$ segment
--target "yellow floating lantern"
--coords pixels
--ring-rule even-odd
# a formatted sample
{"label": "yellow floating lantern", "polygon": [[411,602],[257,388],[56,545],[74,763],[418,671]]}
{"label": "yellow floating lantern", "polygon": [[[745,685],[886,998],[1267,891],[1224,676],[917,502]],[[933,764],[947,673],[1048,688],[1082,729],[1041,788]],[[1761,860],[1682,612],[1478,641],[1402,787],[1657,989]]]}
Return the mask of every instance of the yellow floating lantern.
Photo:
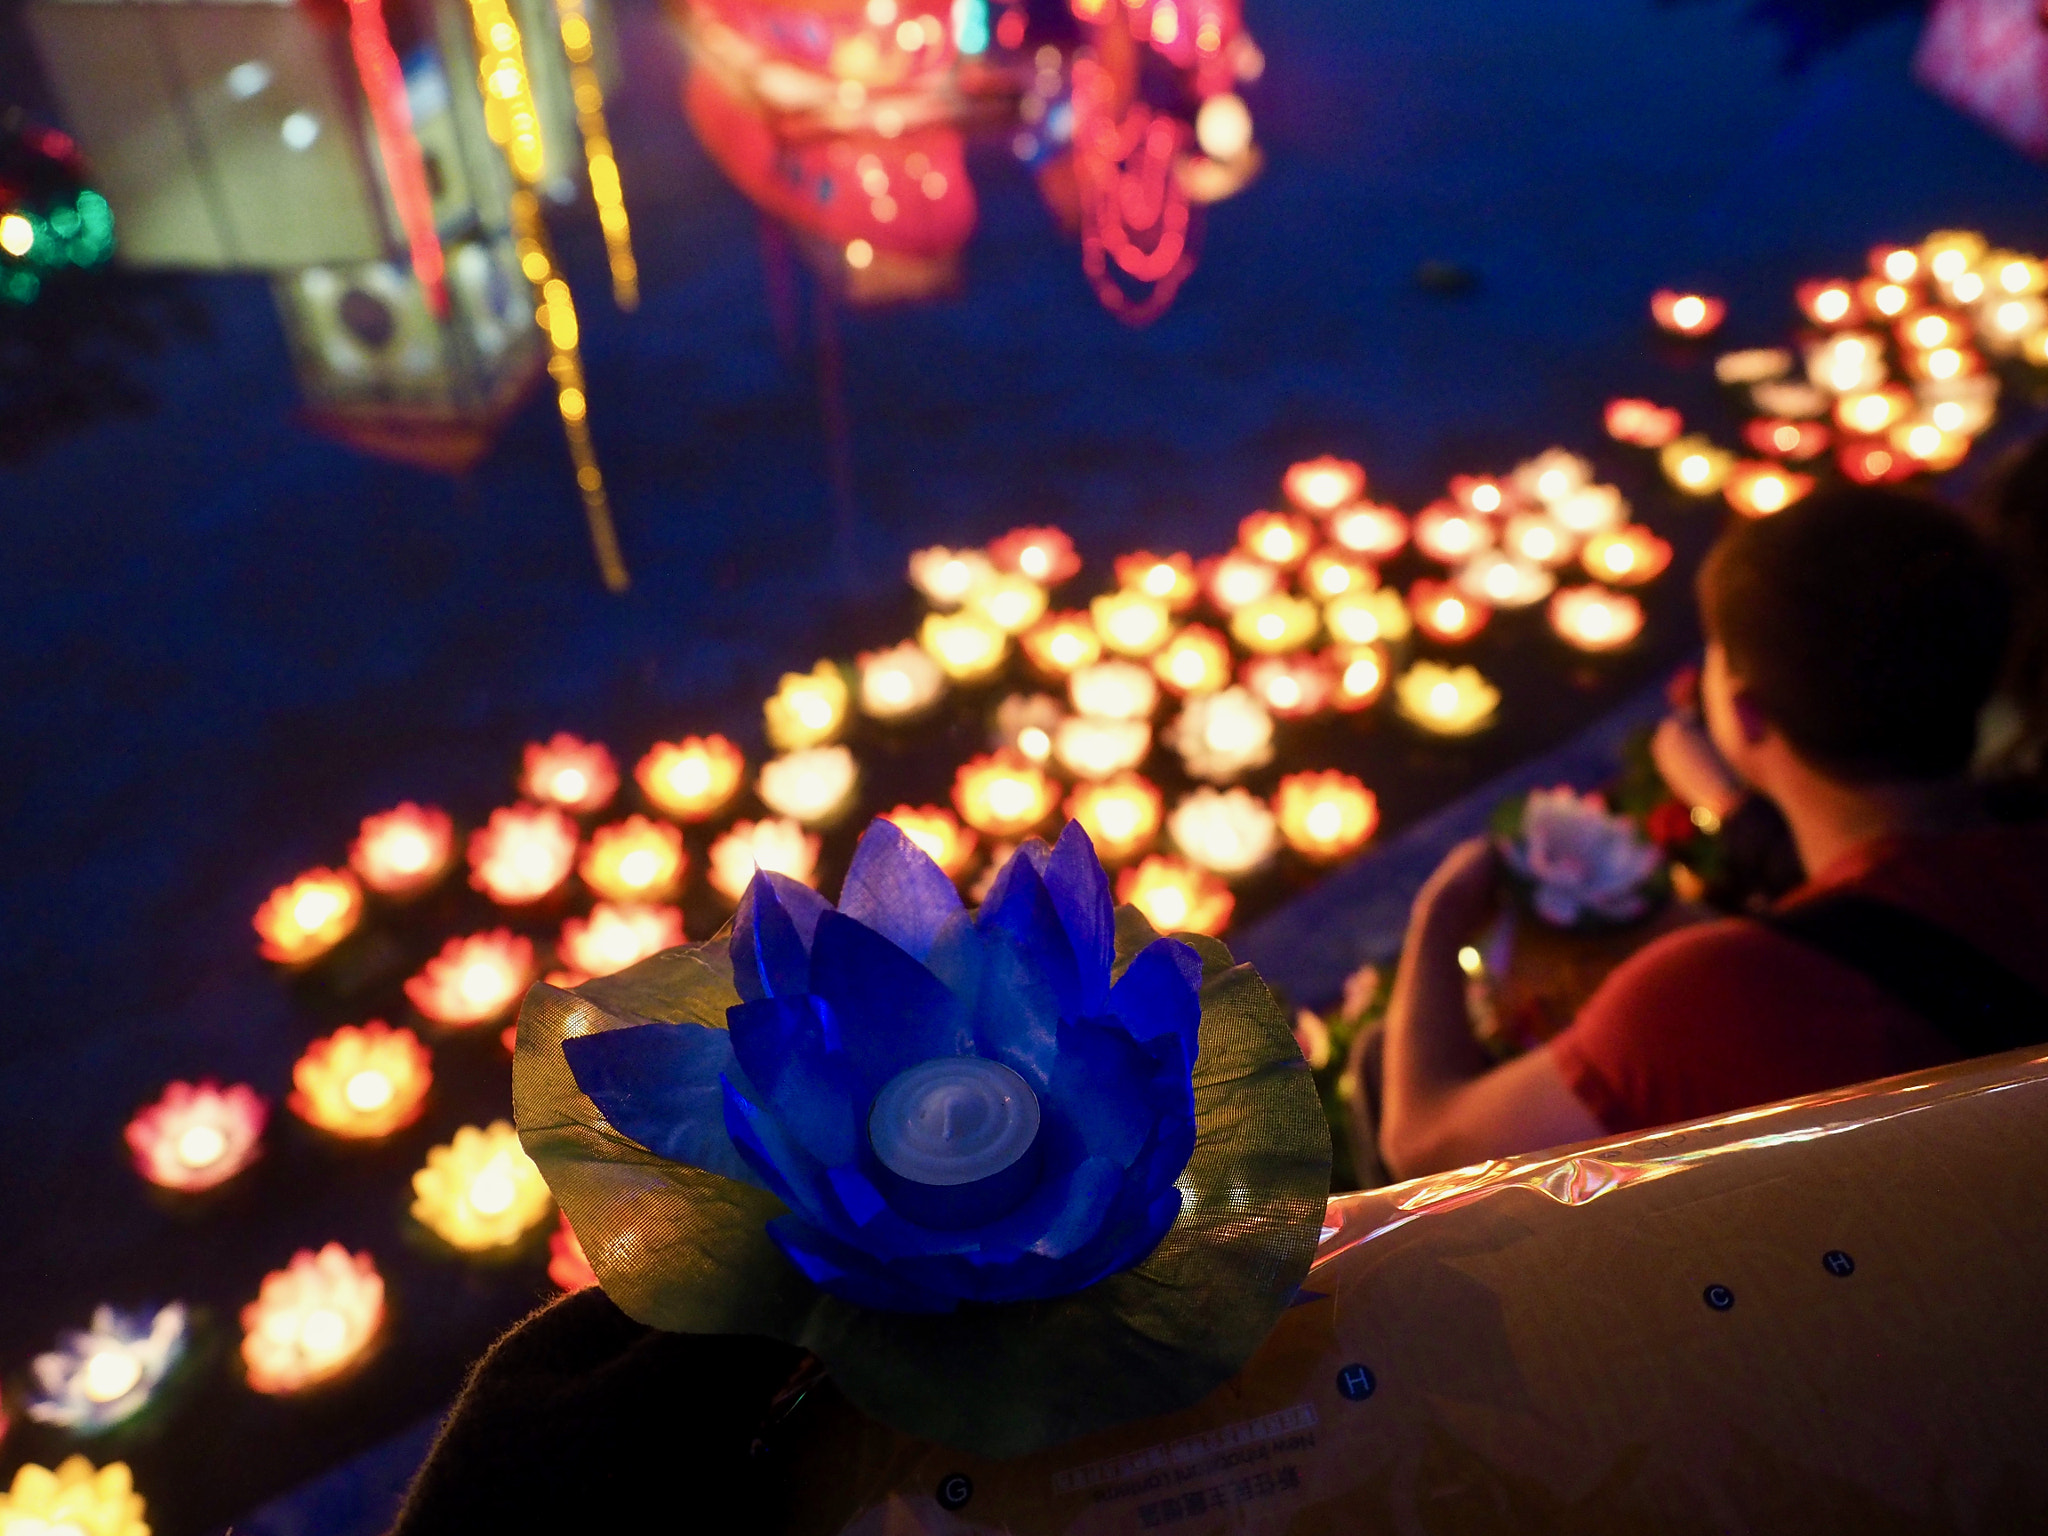
{"label": "yellow floating lantern", "polygon": [[1313,546],[1316,531],[1311,520],[1298,514],[1262,510],[1247,517],[1240,524],[1240,547],[1248,554],[1278,568],[1291,568],[1305,558]]}
{"label": "yellow floating lantern", "polygon": [[18,1468],[7,1492],[0,1495],[0,1536],[150,1536],[145,1499],[135,1491],[130,1467],[118,1461],[96,1469],[83,1455],[72,1455],[53,1469],[27,1462]]}
{"label": "yellow floating lantern", "polygon": [[952,811],[933,805],[917,807],[900,805],[884,814],[884,819],[893,823],[943,871],[956,882],[964,878],[973,866],[979,842],[976,833],[962,824]]}
{"label": "yellow floating lantern", "polygon": [[501,1019],[516,1007],[534,975],[534,949],[530,940],[503,928],[449,940],[419,973],[405,982],[407,1000],[428,1020],[453,1028],[471,1027]]}
{"label": "yellow floating lantern", "polygon": [[992,577],[969,597],[968,608],[1006,635],[1017,636],[1035,625],[1047,610],[1048,596],[1044,588],[1026,576],[1006,574]]}
{"label": "yellow floating lantern", "polygon": [[1346,644],[1398,643],[1409,636],[1414,625],[1407,603],[1400,592],[1391,588],[1383,588],[1373,592],[1348,594],[1325,605],[1323,618],[1332,638]]}
{"label": "yellow floating lantern", "polygon": [[871,718],[891,722],[907,721],[925,714],[945,695],[946,674],[916,642],[906,641],[887,650],[857,657],[861,710]]}
{"label": "yellow floating lantern", "polygon": [[769,818],[758,821],[740,821],[711,845],[707,857],[707,883],[729,902],[738,903],[758,870],[779,874],[805,885],[816,885],[816,864],[821,847],[820,839],[787,818]]}
{"label": "yellow floating lantern", "polygon": [[1217,937],[1227,929],[1234,909],[1234,897],[1225,882],[1182,859],[1154,855],[1121,875],[1116,886],[1118,903],[1136,908],[1156,930],[1166,934],[1185,932]]}
{"label": "yellow floating lantern", "polygon": [[647,798],[662,812],[687,822],[699,822],[714,815],[732,800],[744,778],[746,760],[738,748],[721,735],[686,737],[679,742],[656,744],[636,767],[636,779]]}
{"label": "yellow floating lantern", "polygon": [[501,906],[525,906],[543,900],[561,887],[574,869],[581,832],[565,811],[553,805],[521,805],[494,810],[485,826],[472,833],[468,849],[472,885]]}
{"label": "yellow floating lantern", "polygon": [[1167,688],[1179,696],[1188,697],[1216,692],[1229,685],[1232,669],[1232,657],[1228,643],[1222,635],[1213,629],[1198,624],[1186,626],[1151,660],[1154,673]]}
{"label": "yellow floating lantern", "polygon": [[602,744],[586,742],[569,733],[558,733],[547,742],[526,745],[520,784],[522,793],[539,804],[556,806],[573,814],[587,814],[602,809],[615,796],[619,781],[615,759]]}
{"label": "yellow floating lantern", "polygon": [[463,1126],[449,1143],[431,1148],[425,1165],[413,1174],[413,1217],[449,1245],[471,1253],[511,1247],[548,1216],[553,1201],[543,1177],[520,1143],[512,1123],[499,1119],[487,1127]]}
{"label": "yellow floating lantern", "polygon": [[1581,562],[1587,572],[1598,579],[1619,585],[1641,585],[1654,579],[1669,566],[1673,553],[1671,545],[1639,524],[1611,532],[1593,535],[1581,553]]}
{"label": "yellow floating lantern", "polygon": [[783,674],[776,693],[763,706],[768,741],[779,750],[788,751],[834,742],[844,732],[850,705],[850,691],[841,668],[829,660],[820,660],[809,674]]}
{"label": "yellow floating lantern", "polygon": [[1721,488],[1734,464],[1733,455],[1715,446],[1705,437],[1696,435],[1680,438],[1660,451],[1659,465],[1674,488],[1695,496],[1709,496]]}
{"label": "yellow floating lantern", "polygon": [[1594,654],[1620,650],[1635,641],[1645,624],[1643,608],[1635,598],[1594,585],[1561,590],[1553,599],[1548,613],[1553,630],[1572,647]]}
{"label": "yellow floating lantern", "polygon": [[957,615],[927,614],[919,632],[919,643],[953,682],[969,683],[984,680],[999,671],[1008,655],[1009,636],[978,614],[962,613]]}
{"label": "yellow floating lantern", "polygon": [[1356,712],[1371,707],[1384,693],[1391,675],[1387,652],[1378,645],[1338,645],[1324,652],[1324,660],[1337,680],[1331,703],[1340,712]]}
{"label": "yellow floating lantern", "polygon": [[1231,636],[1247,649],[1259,654],[1274,655],[1300,650],[1314,641],[1322,627],[1322,611],[1315,602],[1289,593],[1279,592],[1241,608],[1231,615]]}
{"label": "yellow floating lantern", "polygon": [[1275,812],[1282,836],[1294,850],[1318,862],[1330,862],[1347,857],[1363,847],[1377,829],[1380,820],[1376,796],[1356,777],[1336,771],[1297,773],[1282,779],[1275,798]]}
{"label": "yellow floating lantern", "polygon": [[308,965],[325,955],[356,930],[362,912],[362,889],[352,873],[316,867],[273,891],[251,920],[260,939],[259,950],[266,959],[290,967]]}
{"label": "yellow floating lantern", "polygon": [[1325,550],[1312,555],[1303,567],[1301,582],[1304,592],[1322,602],[1350,593],[1371,591],[1379,585],[1378,575],[1370,565],[1336,552]]}
{"label": "yellow floating lantern", "polygon": [[1090,612],[1097,631],[1108,649],[1121,655],[1148,658],[1166,644],[1173,630],[1170,608],[1166,601],[1140,591],[1123,590],[1096,597],[1091,604]]}
{"label": "yellow floating lantern", "polygon": [[1065,677],[1080,669],[1091,666],[1102,657],[1102,642],[1089,615],[1076,611],[1052,614],[1022,636],[1020,643],[1027,659],[1038,671],[1049,677]]}
{"label": "yellow floating lantern", "polygon": [[1117,558],[1114,567],[1119,587],[1126,590],[1135,590],[1166,603],[1172,612],[1179,613],[1191,606],[1199,595],[1200,588],[1194,564],[1184,552],[1157,557],[1149,552],[1139,552]]}
{"label": "yellow floating lantern", "polygon": [[578,869],[584,882],[601,897],[617,901],[663,900],[674,895],[681,886],[687,864],[682,835],[676,827],[636,814],[621,822],[595,830]]}
{"label": "yellow floating lantern", "polygon": [[1472,735],[1492,723],[1502,698],[1498,690],[1472,666],[1448,667],[1424,660],[1413,665],[1396,683],[1396,699],[1403,716],[1429,733],[1446,736]]}
{"label": "yellow floating lantern", "polygon": [[370,891],[395,900],[406,900],[434,886],[452,865],[454,852],[453,824],[445,811],[407,801],[389,811],[364,818],[350,853],[350,867]]}
{"label": "yellow floating lantern", "polygon": [[289,1108],[309,1125],[347,1139],[374,1141],[415,1123],[423,1107],[433,1078],[430,1053],[413,1032],[373,1021],[361,1026],[344,1026],[310,1045],[294,1065]]}
{"label": "yellow floating lantern", "polygon": [[1145,852],[1157,838],[1163,819],[1163,799],[1157,787],[1138,773],[1123,773],[1102,782],[1078,785],[1067,801],[1066,814],[1086,830],[1102,862],[1111,865],[1123,863]]}
{"label": "yellow floating lantern", "polygon": [[1292,464],[1284,475],[1283,488],[1290,502],[1303,511],[1319,515],[1327,515],[1357,502],[1365,492],[1367,481],[1366,471],[1356,463],[1329,456]]}
{"label": "yellow floating lantern", "polygon": [[1730,506],[1743,515],[1754,518],[1774,515],[1810,494],[1816,483],[1813,477],[1788,470],[1764,460],[1736,464],[1725,479],[1723,493]]}
{"label": "yellow floating lantern", "polygon": [[978,831],[992,837],[1015,839],[1032,832],[1048,819],[1058,805],[1057,787],[1041,767],[1020,755],[1004,752],[975,758],[958,769],[953,789],[953,801],[963,820]]}

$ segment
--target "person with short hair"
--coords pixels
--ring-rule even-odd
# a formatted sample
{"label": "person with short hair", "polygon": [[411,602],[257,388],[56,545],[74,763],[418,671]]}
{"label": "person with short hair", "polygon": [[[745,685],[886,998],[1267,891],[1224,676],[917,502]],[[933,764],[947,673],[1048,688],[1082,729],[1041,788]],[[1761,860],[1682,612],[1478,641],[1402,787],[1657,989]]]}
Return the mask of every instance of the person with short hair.
{"label": "person with short hair", "polygon": [[2005,671],[2013,604],[1996,557],[1962,520],[1931,501],[1894,491],[1859,489],[1818,495],[1775,517],[1739,525],[1710,553],[1697,582],[1708,645],[1701,692],[1706,731],[1726,766],[1786,818],[1807,882],[1761,915],[1693,925],[1651,943],[1615,970],[1567,1029],[1544,1046],[1496,1067],[1471,1034],[1458,955],[1496,910],[1500,872],[1494,847],[1482,839],[1455,848],[1417,898],[1386,1026],[1379,1148],[1397,1177],[1706,1116],[1899,1074],[2048,1038],[2048,831],[1994,823],[1970,774],[1981,714]]}

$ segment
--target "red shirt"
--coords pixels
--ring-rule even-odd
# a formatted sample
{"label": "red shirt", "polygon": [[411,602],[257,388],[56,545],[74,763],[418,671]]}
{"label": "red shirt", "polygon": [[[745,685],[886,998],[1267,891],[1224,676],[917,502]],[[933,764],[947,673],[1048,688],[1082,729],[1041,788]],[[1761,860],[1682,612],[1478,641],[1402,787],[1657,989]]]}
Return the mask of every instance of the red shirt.
{"label": "red shirt", "polygon": [[[1940,1034],[1861,973],[1756,923],[1730,919],[1683,929],[1645,947],[1614,972],[1549,1048],[1567,1083],[1610,1132],[1619,1133],[1711,1115],[1945,1064],[1958,1054]],[[1857,849],[1785,899],[1786,908],[1824,893],[1850,891],[1899,904],[1954,931],[2048,993],[2048,827],[1996,827],[1937,837],[1881,840]]]}

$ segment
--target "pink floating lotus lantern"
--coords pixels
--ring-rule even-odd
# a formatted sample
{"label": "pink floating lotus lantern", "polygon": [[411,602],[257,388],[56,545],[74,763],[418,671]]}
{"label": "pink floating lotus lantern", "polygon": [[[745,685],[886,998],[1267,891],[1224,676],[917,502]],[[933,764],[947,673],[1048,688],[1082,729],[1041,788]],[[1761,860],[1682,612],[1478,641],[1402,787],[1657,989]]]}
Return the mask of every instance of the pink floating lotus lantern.
{"label": "pink floating lotus lantern", "polygon": [[411,1125],[422,1111],[432,1080],[431,1054],[412,1031],[373,1021],[361,1026],[343,1026],[328,1037],[313,1042],[293,1067],[294,1091],[287,1104],[307,1124],[344,1138],[374,1141]]}
{"label": "pink floating lotus lantern", "polygon": [[721,896],[737,904],[758,869],[780,874],[806,885],[815,885],[820,838],[806,832],[798,822],[784,818],[773,818],[739,822],[711,845],[708,856],[708,882]]}
{"label": "pink floating lotus lantern", "polygon": [[218,1186],[250,1165],[258,1154],[268,1114],[266,1102],[247,1085],[220,1086],[209,1079],[196,1085],[180,1081],[170,1083],[158,1100],[137,1112],[123,1133],[138,1172],[151,1183],[162,1188],[193,1192]]}
{"label": "pink floating lotus lantern", "polygon": [[1161,933],[1190,932],[1215,937],[1224,933],[1234,909],[1234,896],[1224,881],[1182,859],[1154,855],[1121,875],[1117,883],[1117,902],[1134,907]]}
{"label": "pink floating lotus lantern", "polygon": [[1369,504],[1362,504],[1333,513],[1328,524],[1330,537],[1336,545],[1369,561],[1382,564],[1393,559],[1407,546],[1411,532],[1408,518],[1393,508]]}
{"label": "pink floating lotus lantern", "polygon": [[521,789],[528,798],[578,815],[600,811],[616,794],[620,780],[614,758],[602,744],[587,743],[569,733],[558,733],[545,743],[529,743],[525,750]]}
{"label": "pink floating lotus lantern", "polygon": [[1119,588],[1138,591],[1167,604],[1171,612],[1183,612],[1193,604],[1199,594],[1200,586],[1194,564],[1184,552],[1157,557],[1149,552],[1140,552],[1118,558],[1113,565]]}
{"label": "pink floating lotus lantern", "polygon": [[1497,536],[1493,523],[1478,514],[1465,511],[1452,503],[1437,503],[1419,514],[1414,524],[1414,538],[1417,549],[1428,558],[1444,565],[1457,566],[1495,544]]}
{"label": "pink floating lotus lantern", "polygon": [[550,1256],[547,1276],[563,1292],[573,1292],[597,1286],[598,1281],[581,1243],[563,1213],[557,1228],[549,1237]]}
{"label": "pink floating lotus lantern", "polygon": [[1861,314],[1855,289],[1848,282],[1821,280],[1801,284],[1795,291],[1797,303],[1808,319],[1817,325],[1830,329],[1859,321]]}
{"label": "pink floating lotus lantern", "polygon": [[1337,680],[1322,658],[1302,652],[1290,655],[1255,658],[1244,665],[1242,684],[1278,719],[1308,719],[1328,708],[1337,689]]}
{"label": "pink floating lotus lantern", "polygon": [[562,886],[574,868],[581,833],[567,814],[556,806],[524,804],[495,810],[484,827],[472,833],[468,849],[472,885],[500,906],[526,906],[547,898]]}
{"label": "pink floating lotus lantern", "polygon": [[318,1251],[299,1250],[288,1267],[265,1276],[258,1298],[243,1309],[241,1320],[244,1331],[241,1353],[251,1388],[271,1396],[295,1393],[336,1376],[365,1351],[380,1329],[384,1314],[384,1283],[368,1253],[351,1255],[340,1243],[330,1243]]}
{"label": "pink floating lotus lantern", "polygon": [[1014,530],[988,545],[988,556],[997,569],[1021,575],[1044,587],[1056,586],[1079,572],[1082,563],[1070,538],[1056,527],[1026,527]]}
{"label": "pink floating lotus lantern", "polygon": [[518,1003],[534,976],[535,958],[531,941],[504,928],[450,939],[417,975],[407,980],[404,989],[408,1000],[427,1019],[450,1028],[466,1028],[491,1022],[506,1016]]}
{"label": "pink floating lotus lantern", "polygon": [[1250,515],[1240,523],[1239,540],[1241,549],[1252,556],[1279,568],[1290,568],[1299,563],[1310,551],[1315,542],[1315,527],[1311,520],[1301,515],[1282,512],[1260,511]]}
{"label": "pink floating lotus lantern", "polygon": [[1409,604],[1416,626],[1426,636],[1441,643],[1456,644],[1470,640],[1485,628],[1492,611],[1487,605],[1463,594],[1447,583],[1419,580],[1410,589]]}
{"label": "pink floating lotus lantern", "polygon": [[364,818],[350,853],[350,866],[369,890],[399,901],[421,894],[439,881],[453,862],[454,850],[453,824],[447,814],[439,809],[406,802],[389,811]]}
{"label": "pink floating lotus lantern", "polygon": [[687,862],[681,834],[677,828],[636,814],[619,823],[597,829],[578,867],[584,882],[601,897],[618,901],[662,900],[673,896],[682,884]]}
{"label": "pink floating lotus lantern", "polygon": [[259,950],[266,959],[290,967],[308,965],[322,957],[353,932],[361,919],[362,890],[352,873],[316,867],[273,891],[252,920],[260,939]]}
{"label": "pink floating lotus lantern", "polygon": [[724,808],[736,794],[745,776],[745,756],[725,737],[714,735],[706,737],[687,737],[677,742],[655,745],[636,767],[636,779],[643,793],[661,812],[686,822],[702,822]]}
{"label": "pink floating lotus lantern", "polygon": [[1358,502],[1365,492],[1367,481],[1366,471],[1355,462],[1325,456],[1291,465],[1284,476],[1283,488],[1290,502],[1302,511],[1325,516]]}
{"label": "pink floating lotus lantern", "polygon": [[1644,611],[1635,598],[1593,585],[1561,590],[1552,600],[1549,619],[1558,636],[1579,650],[1598,653],[1619,650],[1633,642],[1644,626]]}
{"label": "pink floating lotus lantern", "polygon": [[1725,301],[1701,294],[1661,290],[1653,296],[1651,307],[1653,317],[1660,328],[1670,333],[1691,339],[1709,335],[1719,328],[1726,316],[1727,308]]}
{"label": "pink floating lotus lantern", "polygon": [[929,805],[918,807],[899,805],[882,817],[893,823],[949,877],[957,882],[965,877],[973,865],[979,842],[977,835],[963,825],[953,812],[942,807]]}
{"label": "pink floating lotus lantern", "polygon": [[564,923],[558,948],[564,963],[591,977],[608,976],[684,942],[683,916],[679,909],[671,906],[598,902],[586,919],[571,918]]}
{"label": "pink floating lotus lantern", "polygon": [[1497,478],[1460,475],[1453,477],[1449,483],[1450,500],[1458,508],[1467,512],[1489,517],[1499,515],[1507,508],[1510,493]]}
{"label": "pink floating lotus lantern", "polygon": [[1646,448],[1662,448],[1679,437],[1683,431],[1683,417],[1677,410],[1658,406],[1652,401],[1634,398],[1620,398],[1609,402],[1605,414],[1605,424],[1610,436],[1620,442]]}

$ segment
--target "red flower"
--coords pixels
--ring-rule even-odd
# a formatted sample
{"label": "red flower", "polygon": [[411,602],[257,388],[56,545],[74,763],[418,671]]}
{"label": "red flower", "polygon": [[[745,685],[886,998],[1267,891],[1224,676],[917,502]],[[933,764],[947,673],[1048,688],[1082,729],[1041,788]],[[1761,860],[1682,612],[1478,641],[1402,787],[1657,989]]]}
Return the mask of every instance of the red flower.
{"label": "red flower", "polygon": [[1689,808],[1676,798],[1666,800],[1652,809],[1646,819],[1645,830],[1650,839],[1661,848],[1668,851],[1689,843],[1695,834],[1695,825]]}

